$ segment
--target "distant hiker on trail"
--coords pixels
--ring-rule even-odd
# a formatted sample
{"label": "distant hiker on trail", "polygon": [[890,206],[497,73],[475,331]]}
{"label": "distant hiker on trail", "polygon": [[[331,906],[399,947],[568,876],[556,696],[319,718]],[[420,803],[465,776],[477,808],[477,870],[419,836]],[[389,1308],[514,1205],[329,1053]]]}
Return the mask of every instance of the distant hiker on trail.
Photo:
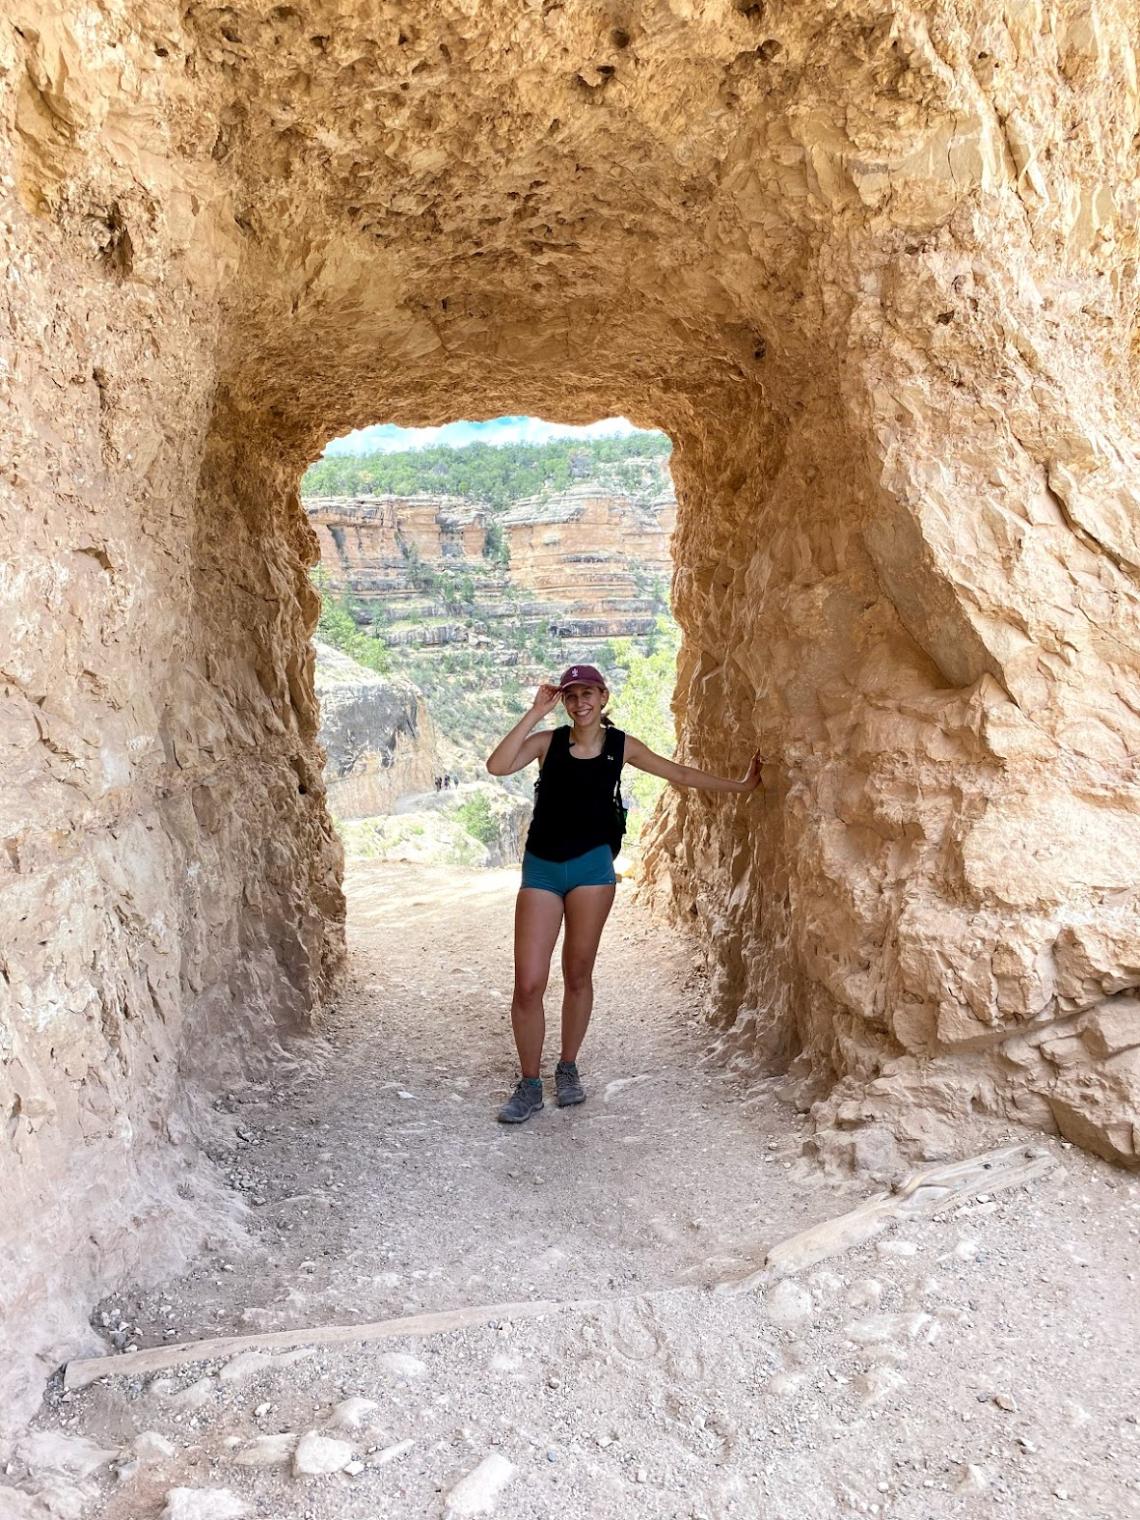
{"label": "distant hiker on trail", "polygon": [[443,778],[439,776],[434,777],[434,787],[437,792],[441,790]]}
{"label": "distant hiker on trail", "polygon": [[[592,973],[601,934],[613,902],[616,884],[613,861],[619,850],[626,820],[620,797],[620,776],[624,761],[675,785],[709,791],[752,793],[760,782],[761,758],[756,752],[742,781],[718,777],[657,755],[640,741],[616,728],[603,710],[610,695],[603,676],[593,665],[570,666],[557,685],[541,684],[529,712],[496,747],[485,763],[491,775],[510,776],[537,758],[540,768],[534,813],[527,837],[515,915],[512,1023],[522,1076],[497,1118],[504,1123],[522,1123],[544,1106],[540,1068],[545,1029],[543,1001],[553,949],[565,916],[562,964],[564,984],[560,1058],[555,1071],[556,1103],[561,1107],[581,1103],[586,1096],[575,1064],[592,1012]],[[534,733],[530,731],[562,700],[572,725]]]}

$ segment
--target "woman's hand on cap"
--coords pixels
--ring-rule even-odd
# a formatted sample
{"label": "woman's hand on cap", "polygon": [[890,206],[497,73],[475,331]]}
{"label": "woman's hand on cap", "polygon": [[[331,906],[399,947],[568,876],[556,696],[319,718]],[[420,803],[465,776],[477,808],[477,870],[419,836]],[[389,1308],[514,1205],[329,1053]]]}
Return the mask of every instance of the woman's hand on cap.
{"label": "woman's hand on cap", "polygon": [[561,692],[560,688],[549,683],[543,683],[539,687],[532,705],[532,712],[541,717],[545,716],[554,709],[561,697]]}

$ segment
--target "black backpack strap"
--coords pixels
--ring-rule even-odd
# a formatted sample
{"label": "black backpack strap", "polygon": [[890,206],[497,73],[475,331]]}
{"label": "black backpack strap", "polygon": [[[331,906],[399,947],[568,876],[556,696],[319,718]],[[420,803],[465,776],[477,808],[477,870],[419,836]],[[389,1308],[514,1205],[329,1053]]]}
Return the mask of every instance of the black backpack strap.
{"label": "black backpack strap", "polygon": [[607,727],[605,731],[604,748],[617,762],[612,801],[613,817],[611,827],[610,847],[615,859],[620,852],[627,825],[627,811],[621,795],[621,773],[624,762],[625,733],[615,727]]}
{"label": "black backpack strap", "polygon": [[604,747],[607,753],[615,756],[617,763],[617,772],[615,778],[615,797],[620,798],[621,771],[624,764],[625,733],[614,725],[605,729]]}

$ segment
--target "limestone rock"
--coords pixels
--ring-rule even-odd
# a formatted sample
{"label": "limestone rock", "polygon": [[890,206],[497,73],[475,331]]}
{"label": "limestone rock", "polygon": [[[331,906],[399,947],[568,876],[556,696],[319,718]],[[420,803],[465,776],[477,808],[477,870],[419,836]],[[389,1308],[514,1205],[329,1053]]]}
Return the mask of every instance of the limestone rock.
{"label": "limestone rock", "polygon": [[0,1485],[0,1514],[4,1515],[6,1520],[54,1520],[46,1506],[36,1497],[5,1485]]}
{"label": "limestone rock", "polygon": [[854,1308],[874,1308],[879,1304],[883,1291],[883,1285],[878,1279],[870,1278],[861,1278],[851,1284],[846,1297],[847,1304]]}
{"label": "limestone rock", "polygon": [[299,1476],[322,1476],[342,1471],[353,1458],[353,1446],[348,1442],[320,1435],[317,1431],[310,1431],[298,1441],[293,1456],[293,1473]]}
{"label": "limestone rock", "polygon": [[147,1430],[140,1433],[132,1443],[132,1449],[137,1457],[144,1462],[157,1462],[167,1460],[174,1456],[176,1448],[170,1441],[159,1432]]}
{"label": "limestone rock", "polygon": [[383,1448],[370,1459],[370,1465],[379,1466],[385,1466],[411,1451],[415,1444],[414,1440],[408,1439]]}
{"label": "limestone rock", "polygon": [[257,1467],[284,1464],[291,1458],[298,1443],[296,1434],[292,1432],[277,1432],[256,1437],[238,1450],[232,1459],[236,1465]]}
{"label": "limestone rock", "polygon": [[87,1477],[118,1458],[121,1454],[117,1449],[100,1447],[97,1443],[85,1437],[65,1435],[55,1430],[46,1429],[30,1433],[21,1440],[18,1449],[19,1458],[34,1471],[60,1473],[77,1478]]}
{"label": "limestone rock", "polygon": [[1140,998],[1120,996],[1095,1006],[1081,1021],[1081,1038],[1093,1059],[1104,1061],[1140,1046]]}
{"label": "limestone rock", "polygon": [[339,818],[351,819],[389,813],[403,794],[432,792],[434,776],[440,771],[435,730],[421,692],[409,681],[372,672],[336,649],[317,643],[316,688],[321,706],[320,741],[326,753],[325,771],[329,805]]}
{"label": "limestone rock", "polygon": [[[645,574],[670,577],[670,538],[676,518],[676,502],[668,472],[662,468],[659,490],[647,498],[635,498],[600,482],[583,481],[556,495],[525,499],[493,517],[480,507],[455,498],[308,497],[303,504],[320,546],[325,586],[379,612],[395,626],[379,625],[379,636],[387,644],[468,644],[470,635],[461,619],[448,626],[440,608],[415,583],[423,569],[468,574],[475,584],[473,610],[484,623],[513,618],[526,627],[545,627],[554,621],[565,635],[587,640],[644,635],[654,623],[639,582]],[[491,521],[499,526],[509,564],[493,572],[483,551]]]}
{"label": "limestone rock", "polygon": [[[394,813],[346,821],[339,826],[347,855],[432,865],[454,864],[469,867],[491,867],[519,862],[532,810],[530,801],[507,791],[496,783],[464,782],[459,787],[407,797],[397,801]],[[477,801],[477,834],[468,826],[468,805]]]}
{"label": "limestone rock", "polygon": [[848,1340],[863,1346],[879,1345],[902,1340],[915,1340],[931,1323],[931,1316],[921,1310],[907,1313],[896,1313],[880,1312],[851,1323],[844,1328],[844,1334]]}
{"label": "limestone rock", "polygon": [[423,1360],[408,1353],[400,1352],[387,1352],[377,1356],[376,1365],[383,1371],[399,1379],[416,1379],[427,1373],[427,1366]]}
{"label": "limestone rock", "polygon": [[514,1465],[499,1452],[492,1452],[455,1484],[446,1496],[445,1511],[451,1517],[470,1517],[491,1513],[501,1492],[514,1476]]}
{"label": "limestone rock", "polygon": [[355,1430],[367,1425],[380,1407],[376,1401],[360,1396],[352,1396],[341,1401],[335,1406],[330,1415],[328,1424],[337,1428]]}
{"label": "limestone rock", "polygon": [[800,1324],[811,1317],[813,1310],[813,1301],[810,1292],[799,1284],[788,1278],[775,1285],[765,1297],[764,1310],[766,1317],[781,1328],[790,1328]]}
{"label": "limestone rock", "polygon": [[213,1377],[208,1375],[197,1379],[172,1395],[171,1401],[182,1408],[194,1410],[204,1407],[214,1396],[218,1389],[218,1383]]}
{"label": "limestone rock", "polygon": [[965,1494],[983,1492],[990,1487],[991,1479],[990,1475],[985,1468],[977,1464],[965,1464],[960,1468],[955,1486],[955,1492]]}
{"label": "limestone rock", "polygon": [[253,1513],[251,1506],[228,1489],[220,1488],[197,1489],[185,1487],[176,1487],[168,1491],[160,1520],[242,1520]]}

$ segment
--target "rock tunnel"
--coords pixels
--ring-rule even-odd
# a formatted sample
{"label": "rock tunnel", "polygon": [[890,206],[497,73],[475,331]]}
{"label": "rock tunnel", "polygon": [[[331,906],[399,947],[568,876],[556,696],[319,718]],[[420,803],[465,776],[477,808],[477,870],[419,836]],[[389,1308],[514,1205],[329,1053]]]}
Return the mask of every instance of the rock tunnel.
{"label": "rock tunnel", "polygon": [[275,1071],[335,985],[344,954],[339,851],[324,807],[312,662],[314,541],[296,496],[300,473],[329,437],[380,419],[411,425],[526,411],[573,423],[617,413],[672,435],[679,507],[673,600],[684,634],[675,699],[681,757],[724,773],[763,747],[766,791],[746,806],[675,792],[654,821],[645,891],[704,946],[713,973],[711,1023],[760,1070],[790,1068],[824,1131],[894,1134],[929,1156],[953,1151],[985,1115],[1051,1130],[1131,1167],[1140,1163],[1140,556],[1136,421],[1136,63],[1126,0],[894,0],[579,0],[181,4],[14,0],[0,39],[4,132],[5,621],[0,676],[5,764],[0,1026],[6,1318],[19,1353],[66,1333],[68,1317],[146,1253],[187,1249],[198,1228],[183,1180],[213,1093]]}

